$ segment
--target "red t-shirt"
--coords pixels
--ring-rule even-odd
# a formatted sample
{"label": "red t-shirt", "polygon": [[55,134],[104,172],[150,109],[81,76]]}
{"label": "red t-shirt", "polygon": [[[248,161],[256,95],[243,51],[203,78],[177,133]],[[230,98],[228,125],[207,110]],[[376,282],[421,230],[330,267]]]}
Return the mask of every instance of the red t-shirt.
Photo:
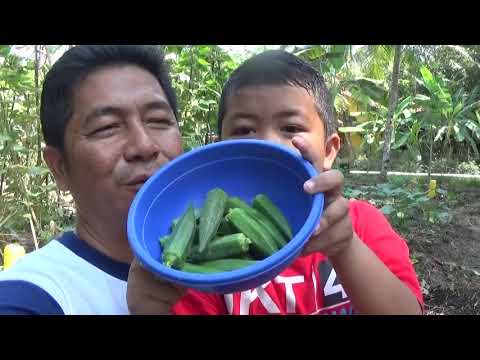
{"label": "red t-shirt", "polygon": [[[354,314],[355,312],[328,258],[320,253],[315,253],[304,257],[299,257],[288,267],[272,280],[255,289],[225,295],[205,293],[190,289],[182,299],[173,306],[173,314],[223,314],[246,315],[283,314]],[[384,263],[415,295],[419,302],[423,307],[423,299],[420,287],[413,267],[409,257],[409,250],[405,242],[392,228],[381,212],[367,202],[355,200],[351,200],[349,212],[355,233]]]}

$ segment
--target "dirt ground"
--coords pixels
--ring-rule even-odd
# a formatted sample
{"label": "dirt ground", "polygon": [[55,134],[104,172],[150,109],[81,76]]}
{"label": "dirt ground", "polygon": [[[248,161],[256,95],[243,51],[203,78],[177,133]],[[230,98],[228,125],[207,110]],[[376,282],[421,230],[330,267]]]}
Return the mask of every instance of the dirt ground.
{"label": "dirt ground", "polygon": [[427,227],[419,221],[404,235],[408,242],[414,259],[416,270],[422,284],[428,313],[433,314],[480,314],[480,189],[475,189],[479,191],[473,191],[462,194],[462,198],[452,211],[452,218],[450,222]]}
{"label": "dirt ground", "polygon": [[[410,249],[412,259],[423,291],[427,315],[480,314],[480,186],[456,184],[442,184],[442,189],[456,193],[456,200],[448,202],[448,206],[451,219],[446,223],[431,224],[419,218],[409,220],[408,230],[399,231],[407,242]],[[350,186],[359,185],[371,185],[375,183],[375,179],[363,177],[349,177]]]}

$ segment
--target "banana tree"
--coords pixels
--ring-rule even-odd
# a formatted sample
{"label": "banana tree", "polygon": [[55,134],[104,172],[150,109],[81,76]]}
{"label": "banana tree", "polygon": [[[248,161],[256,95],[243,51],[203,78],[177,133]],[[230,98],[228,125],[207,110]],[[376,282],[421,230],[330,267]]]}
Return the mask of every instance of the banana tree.
{"label": "banana tree", "polygon": [[480,159],[479,149],[480,131],[480,124],[474,111],[477,107],[479,109],[480,101],[478,100],[480,87],[478,85],[469,96],[465,92],[462,87],[452,96],[452,105],[447,108],[444,114],[446,122],[446,125],[441,126],[438,130],[434,140],[435,141],[443,140],[448,150],[449,157],[451,157],[453,149],[452,144],[453,140],[459,143],[467,142],[470,150],[472,150],[476,158]]}
{"label": "banana tree", "polygon": [[389,101],[388,112],[385,126],[384,139],[383,155],[382,159],[381,176],[385,182],[387,178],[387,169],[390,159],[391,144],[393,124],[392,121],[393,114],[396,106],[398,93],[399,79],[400,67],[401,51],[401,45],[396,45],[395,48],[394,63],[392,73],[392,77],[389,95]]}
{"label": "banana tree", "polygon": [[418,103],[423,106],[425,110],[426,120],[430,127],[431,132],[430,141],[430,151],[432,154],[434,142],[441,142],[440,146],[443,153],[450,159],[452,155],[455,145],[462,144],[466,141],[470,150],[472,150],[476,158],[480,159],[479,149],[480,131],[480,126],[475,111],[480,110],[480,86],[477,86],[468,96],[461,87],[453,95],[445,84],[446,80],[439,77],[435,77],[425,65],[420,70],[422,77],[418,82],[427,89],[428,96],[418,99]]}
{"label": "banana tree", "polygon": [[422,116],[419,115],[420,109],[414,104],[418,96],[409,96],[399,103],[394,118],[395,123],[394,132],[392,139],[391,150],[397,150],[402,149],[410,154],[410,157],[417,159],[425,151],[429,149],[424,147],[424,141],[422,136],[425,132],[425,125]]}
{"label": "banana tree", "polygon": [[312,45],[294,49],[292,52],[310,63],[319,70],[325,80],[329,89],[335,112],[337,113],[337,118],[341,126],[339,131],[346,146],[349,166],[355,158],[355,152],[352,145],[351,134],[361,132],[364,130],[355,127],[348,114],[348,105],[350,98],[348,90],[351,78],[359,75],[355,73],[356,68],[352,62],[352,45]]}
{"label": "banana tree", "polygon": [[[386,121],[388,114],[388,92],[385,81],[368,78],[359,78],[347,81],[348,96],[354,99],[360,111],[349,112],[349,116],[356,119],[354,126],[340,127],[338,131],[349,133],[362,133],[363,139],[363,150],[370,156],[377,156],[384,145],[384,137]],[[417,121],[416,110],[414,107],[414,98],[411,96],[407,96],[400,99],[395,106],[392,117],[392,130],[390,142],[393,151],[407,144],[417,146],[414,140],[418,138],[418,130],[412,135],[410,129]]]}
{"label": "banana tree", "polygon": [[329,88],[333,102],[339,97],[342,97],[342,91],[344,88],[344,83],[349,77],[349,59],[351,58],[352,50],[352,45],[313,45],[309,46],[306,46],[299,50],[294,50],[294,54],[309,62],[320,71],[326,82]]}

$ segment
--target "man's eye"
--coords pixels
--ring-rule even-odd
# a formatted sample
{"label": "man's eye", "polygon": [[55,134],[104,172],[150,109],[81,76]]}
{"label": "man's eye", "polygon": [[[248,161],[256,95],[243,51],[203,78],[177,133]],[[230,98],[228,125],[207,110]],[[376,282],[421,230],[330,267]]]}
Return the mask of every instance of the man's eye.
{"label": "man's eye", "polygon": [[95,136],[104,137],[112,136],[118,127],[117,125],[113,124],[109,125],[107,125],[99,128],[91,132],[90,135]]}
{"label": "man's eye", "polygon": [[166,118],[156,118],[154,119],[149,119],[147,122],[148,125],[157,128],[163,128],[168,127],[174,124],[175,123],[171,120]]}
{"label": "man's eye", "polygon": [[246,136],[251,135],[255,132],[254,129],[246,127],[241,127],[234,129],[232,132],[232,136]]}

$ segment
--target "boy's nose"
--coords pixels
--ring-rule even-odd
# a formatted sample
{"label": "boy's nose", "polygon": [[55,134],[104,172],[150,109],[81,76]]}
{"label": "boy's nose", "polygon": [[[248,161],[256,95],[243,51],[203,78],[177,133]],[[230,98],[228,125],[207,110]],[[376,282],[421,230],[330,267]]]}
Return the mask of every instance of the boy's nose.
{"label": "boy's nose", "polygon": [[263,140],[264,140],[291,147],[293,147],[292,142],[291,144],[291,139],[286,138],[277,132],[273,131],[269,131],[271,132],[266,132],[261,135],[262,139]]}

